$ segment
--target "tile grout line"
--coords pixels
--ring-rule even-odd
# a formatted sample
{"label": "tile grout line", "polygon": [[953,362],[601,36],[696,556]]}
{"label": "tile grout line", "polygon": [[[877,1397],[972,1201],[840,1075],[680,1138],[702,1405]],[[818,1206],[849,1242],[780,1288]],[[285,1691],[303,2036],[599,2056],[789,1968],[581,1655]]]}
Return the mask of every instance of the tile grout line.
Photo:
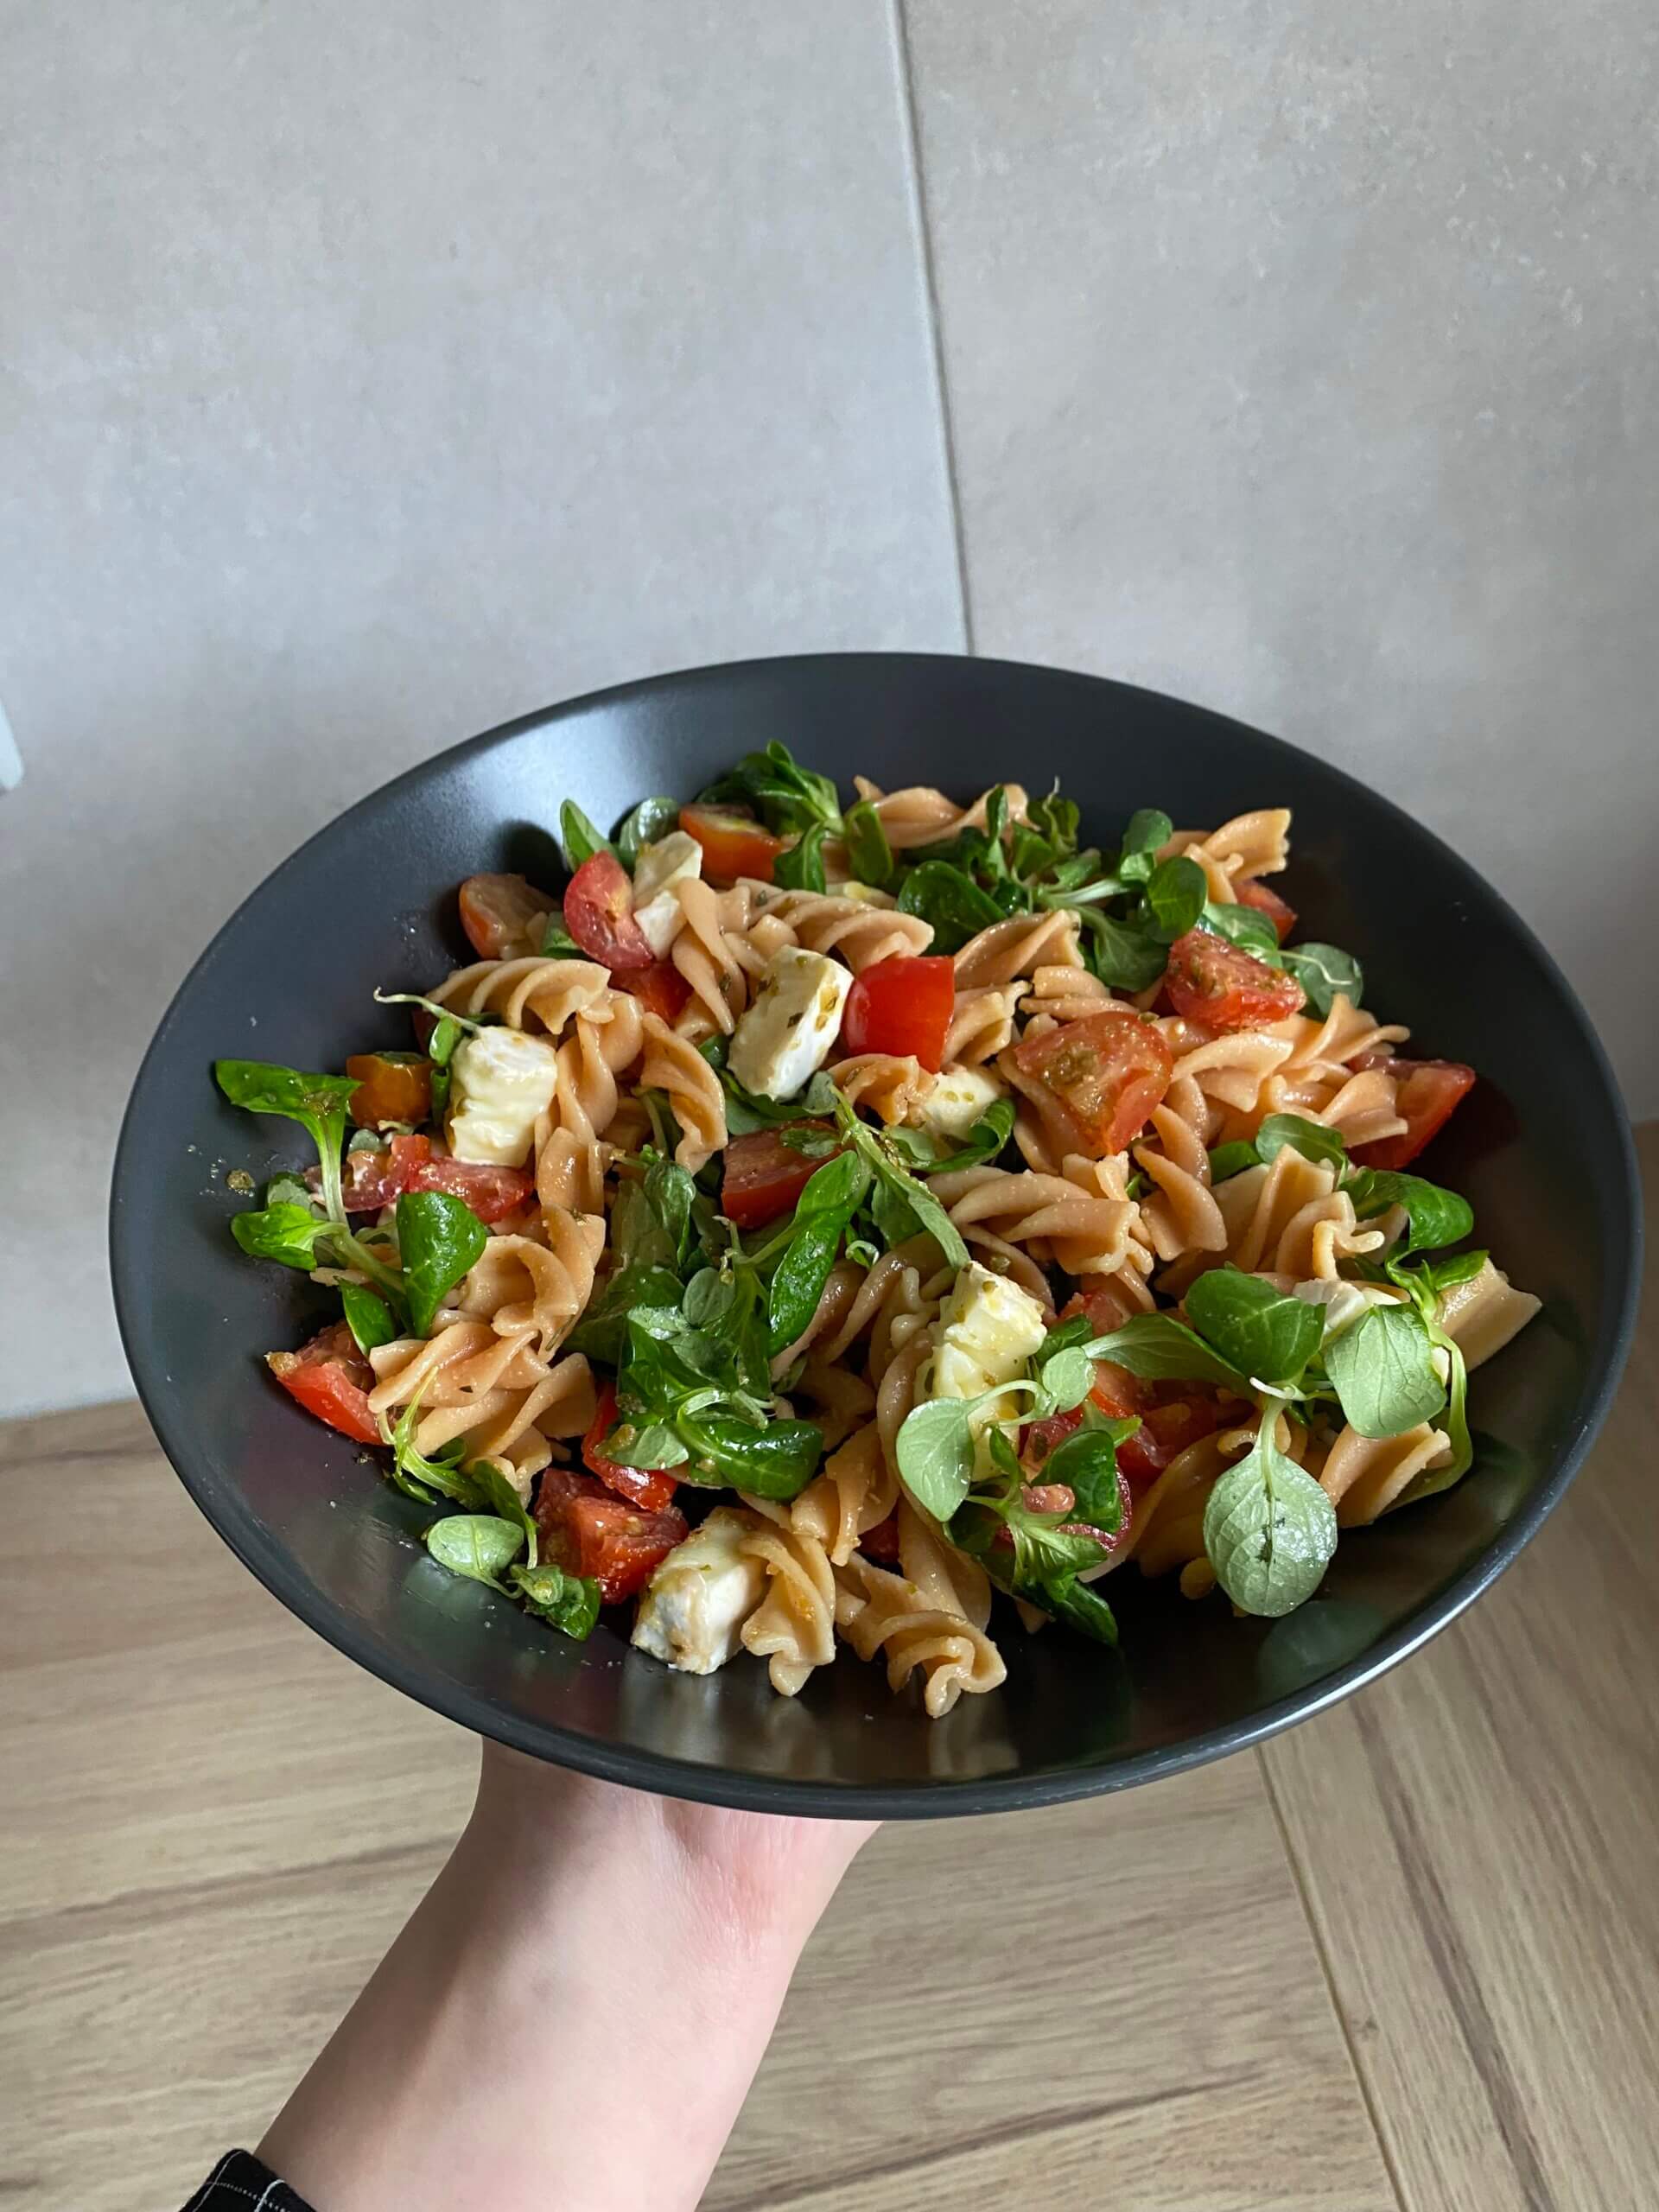
{"label": "tile grout line", "polygon": [[940,427],[940,436],[957,584],[964,652],[972,656],[976,648],[955,436],[945,367],[942,317],[921,155],[921,137],[905,0],[890,0],[890,29],[898,74],[913,225],[918,248]]}
{"label": "tile grout line", "polygon": [[1262,1747],[1253,1752],[1287,1866],[1353,2075],[1389,2183],[1401,2212],[1412,2212],[1412,2205],[1387,2137],[1371,2083],[1363,2067],[1337,1986],[1327,1948],[1321,1933],[1298,1854],[1292,1841],[1275,1782]]}

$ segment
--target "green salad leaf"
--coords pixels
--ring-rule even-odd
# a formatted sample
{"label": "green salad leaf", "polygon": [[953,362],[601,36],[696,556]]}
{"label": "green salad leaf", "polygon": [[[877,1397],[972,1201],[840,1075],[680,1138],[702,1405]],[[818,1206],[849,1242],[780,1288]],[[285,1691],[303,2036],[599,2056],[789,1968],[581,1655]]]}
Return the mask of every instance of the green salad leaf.
{"label": "green salad leaf", "polygon": [[1293,1611],[1317,1590],[1337,1546],[1338,1529],[1334,1506],[1319,1484],[1278,1447],[1273,1438],[1274,1415],[1268,1411],[1249,1453],[1222,1476],[1211,1494],[1204,1520],[1204,1546],[1224,1590],[1242,1611],[1277,1618]]}
{"label": "green salad leaf", "polygon": [[340,1285],[346,1320],[360,1351],[365,1353],[394,1339],[397,1333],[396,1322],[384,1299],[367,1287],[350,1281]]}
{"label": "green salad leaf", "polygon": [[1312,941],[1282,948],[1280,963],[1302,984],[1310,1009],[1321,1021],[1329,1015],[1335,995],[1341,992],[1356,1008],[1361,1004],[1363,987],[1363,971],[1357,960],[1335,946]]}
{"label": "green salad leaf", "polygon": [[465,1513],[448,1516],[436,1522],[426,1531],[425,1542],[431,1557],[453,1573],[480,1582],[509,1595],[500,1575],[523,1546],[523,1532],[492,1514]]}
{"label": "green salad leaf", "polygon": [[677,828],[680,810],[677,799],[664,796],[655,796],[641,800],[625,818],[616,835],[615,848],[620,859],[631,874],[637,865],[642,846],[659,842]]}
{"label": "green salad leaf", "polygon": [[404,1192],[397,1200],[396,1212],[397,1232],[411,1325],[416,1335],[429,1335],[435,1313],[448,1291],[455,1286],[481,1256],[488,1240],[484,1224],[461,1199],[441,1192]]}
{"label": "green salad leaf", "polygon": [[560,841],[566,866],[571,874],[598,852],[615,855],[615,849],[573,799],[565,799],[560,809]]}
{"label": "green salad leaf", "polygon": [[1435,1370],[1430,1332],[1421,1315],[1409,1305],[1373,1305],[1354,1323],[1327,1341],[1323,1351],[1325,1370],[1338,1394],[1345,1419],[1361,1436],[1376,1439],[1395,1436],[1437,1414],[1446,1402],[1446,1389]]}
{"label": "green salad leaf", "polygon": [[1352,1171],[1341,1186],[1349,1193],[1359,1219],[1372,1218],[1398,1205],[1406,1211],[1408,1231],[1399,1250],[1405,1254],[1438,1249],[1458,1243],[1472,1232],[1473,1210],[1461,1195],[1416,1176],[1399,1172],[1363,1167]]}
{"label": "green salad leaf", "polygon": [[1288,1386],[1297,1382],[1319,1347],[1323,1321],[1322,1310],[1276,1288],[1270,1281],[1229,1265],[1198,1275],[1185,1294],[1185,1309],[1194,1329],[1230,1369],[1265,1384]]}
{"label": "green salad leaf", "polygon": [[575,1640],[585,1641],[596,1624],[602,1598],[597,1580],[569,1574],[551,1563],[529,1567],[515,1565],[508,1570],[512,1586],[530,1612]]}
{"label": "green salad leaf", "polygon": [[879,815],[870,800],[860,800],[846,811],[842,828],[849,862],[854,879],[880,891],[890,888],[895,872],[895,861]]}

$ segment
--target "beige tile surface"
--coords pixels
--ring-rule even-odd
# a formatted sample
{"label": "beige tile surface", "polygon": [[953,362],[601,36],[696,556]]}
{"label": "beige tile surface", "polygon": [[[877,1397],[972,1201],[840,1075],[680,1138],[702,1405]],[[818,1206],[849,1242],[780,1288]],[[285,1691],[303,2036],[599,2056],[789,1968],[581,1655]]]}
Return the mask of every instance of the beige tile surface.
{"label": "beige tile surface", "polygon": [[1651,703],[1659,685],[1659,504],[1652,496],[1659,391],[1654,240],[1659,182],[1649,122],[1659,98],[1659,49],[1643,0],[1608,0],[1586,21],[1544,0],[1452,9],[1414,0],[1366,14],[1291,0],[1103,9],[1093,0],[906,0],[976,649],[1081,666],[1192,696],[1287,736],[1376,783],[1467,851],[1561,957],[1607,1036],[1637,1112],[1659,1112],[1659,1034],[1629,980],[1626,929],[1659,925],[1659,883],[1647,859],[1659,812]]}

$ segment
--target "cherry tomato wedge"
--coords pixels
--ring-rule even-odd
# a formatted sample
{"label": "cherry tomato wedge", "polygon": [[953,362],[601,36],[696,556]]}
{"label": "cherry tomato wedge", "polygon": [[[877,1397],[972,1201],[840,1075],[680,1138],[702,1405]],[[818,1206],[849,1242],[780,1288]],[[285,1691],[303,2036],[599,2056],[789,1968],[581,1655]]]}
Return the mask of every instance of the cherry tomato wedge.
{"label": "cherry tomato wedge", "polygon": [[1170,950],[1165,984],[1176,1011],[1219,1033],[1270,1025],[1301,1010],[1306,995],[1295,979],[1209,931],[1195,929],[1177,939]]}
{"label": "cherry tomato wedge", "polygon": [[1386,1064],[1399,1081],[1395,1108],[1408,1125],[1404,1134],[1357,1147],[1351,1156],[1357,1164],[1379,1169],[1399,1170],[1413,1161],[1440,1129],[1477,1081],[1475,1071],[1466,1065],[1445,1061],[1414,1061],[1396,1058]]}
{"label": "cherry tomato wedge", "polygon": [[881,1565],[894,1568],[899,1565],[899,1548],[897,1508],[882,1521],[861,1534],[857,1548],[868,1557]]}
{"label": "cherry tomato wedge", "polygon": [[1172,1052],[1151,1019],[1127,1007],[1091,1015],[1022,1041],[1014,1052],[1015,1065],[1043,1084],[1067,1114],[1083,1148],[1096,1158],[1122,1151],[1140,1131],[1168,1089],[1173,1065]]}
{"label": "cherry tomato wedge", "polygon": [[599,1395],[595,1417],[582,1441],[582,1454],[585,1465],[610,1491],[646,1511],[660,1511],[671,1504],[677,1487],[677,1480],[668,1472],[635,1469],[609,1459],[600,1447],[617,1422],[617,1401],[614,1385],[607,1382]]}
{"label": "cherry tomato wedge", "polygon": [[615,986],[637,998],[645,1008],[671,1026],[690,1001],[690,986],[671,962],[654,961],[649,968],[618,970],[614,977]]}
{"label": "cherry tomato wedge", "polygon": [[914,1057],[925,1070],[937,1073],[943,1064],[945,1039],[955,1002],[954,962],[948,957],[899,957],[884,959],[864,969],[852,982],[842,1016],[842,1045],[851,1054],[878,1053]]}
{"label": "cherry tomato wedge", "polygon": [[461,1198],[486,1224],[502,1220],[530,1203],[535,1196],[534,1175],[528,1170],[460,1161],[436,1148],[428,1136],[401,1134],[393,1137],[385,1153],[362,1151],[347,1154],[342,1173],[343,1200],[348,1212],[378,1211],[391,1204],[406,1191],[440,1191]]}
{"label": "cherry tomato wedge", "polygon": [[776,857],[785,849],[785,841],[772,836],[758,823],[744,816],[710,807],[694,806],[681,809],[678,826],[697,841],[703,851],[703,873],[709,880],[730,884],[741,876],[771,882]]}
{"label": "cherry tomato wedge", "polygon": [[605,1603],[616,1603],[639,1592],[657,1565],[689,1534],[688,1522],[677,1508],[645,1512],[611,1494],[594,1478],[564,1468],[549,1468],[543,1474],[535,1511],[538,1529],[547,1556],[567,1571],[596,1580]]}
{"label": "cherry tomato wedge", "polygon": [[[783,1142],[783,1130],[762,1130],[733,1139],[724,1153],[721,1210],[740,1230],[755,1229],[791,1211],[810,1176],[830,1154],[811,1158]],[[831,1124],[809,1119],[789,1126],[794,1130],[833,1135]]]}
{"label": "cherry tomato wedge", "polygon": [[583,953],[613,970],[643,970],[654,965],[656,957],[633,916],[632,886],[626,872],[611,852],[596,852],[577,869],[564,893],[563,913],[566,928]]}
{"label": "cherry tomato wedge", "polygon": [[1281,945],[1287,942],[1297,921],[1297,912],[1266,883],[1258,878],[1243,877],[1235,881],[1234,888],[1237,902],[1262,913],[1274,925],[1278,940]]}
{"label": "cherry tomato wedge", "polygon": [[431,1069],[429,1061],[416,1054],[373,1053],[350,1057],[345,1063],[345,1075],[356,1079],[359,1086],[349,1101],[350,1117],[357,1127],[376,1128],[387,1122],[423,1123],[429,1116],[431,1109]]}
{"label": "cherry tomato wedge", "polygon": [[323,1330],[297,1351],[268,1353],[267,1364],[280,1384],[308,1412],[350,1439],[366,1445],[381,1442],[379,1429],[369,1408],[367,1393],[376,1382],[372,1366],[359,1351],[347,1325],[342,1321]]}
{"label": "cherry tomato wedge", "polygon": [[469,878],[461,885],[459,896],[461,922],[470,944],[481,958],[498,958],[524,955],[540,950],[541,925],[552,909],[553,901],[518,874],[481,874]]}
{"label": "cherry tomato wedge", "polygon": [[[434,1148],[426,1159],[411,1164],[405,1187],[409,1192],[439,1191],[462,1199],[483,1224],[499,1222],[534,1201],[536,1179],[529,1169],[461,1161]],[[393,1147],[416,1140],[393,1138]]]}

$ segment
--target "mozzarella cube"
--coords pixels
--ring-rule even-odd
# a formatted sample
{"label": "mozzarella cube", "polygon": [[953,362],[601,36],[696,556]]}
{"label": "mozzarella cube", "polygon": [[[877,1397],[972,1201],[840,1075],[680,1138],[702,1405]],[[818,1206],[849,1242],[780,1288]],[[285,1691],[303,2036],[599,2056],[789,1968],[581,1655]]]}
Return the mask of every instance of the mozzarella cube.
{"label": "mozzarella cube", "polygon": [[551,1105],[557,1077],[556,1053],[550,1042],[506,1027],[491,1027],[467,1038],[453,1055],[447,1134],[452,1156],[470,1163],[523,1166],[529,1158],[537,1120]]}
{"label": "mozzarella cube", "polygon": [[737,1082],[754,1095],[781,1100],[796,1095],[826,1059],[838,1033],[844,1001],[852,982],[851,971],[830,957],[794,946],[785,946],[773,955],[765,969],[756,995],[734,1027],[727,1065]]}
{"label": "mozzarella cube", "polygon": [[[934,1325],[934,1351],[925,1392],[931,1398],[975,1397],[1020,1376],[1046,1336],[1047,1320],[1043,1306],[1020,1287],[972,1261],[959,1274]],[[981,1426],[1016,1417],[1020,1403],[1011,1396],[992,1401],[983,1410]]]}
{"label": "mozzarella cube", "polygon": [[633,1645],[681,1671],[704,1675],[717,1670],[739,1649],[741,1628],[761,1599],[766,1574],[761,1560],[742,1555],[740,1547],[752,1527],[746,1516],[732,1508],[718,1508],[658,1566],[642,1593],[631,1639]]}
{"label": "mozzarella cube", "polygon": [[702,846],[685,831],[676,830],[663,839],[640,846],[633,873],[633,916],[657,958],[665,957],[680,928],[682,913],[676,887],[681,882],[700,877],[702,855]]}
{"label": "mozzarella cube", "polygon": [[961,1142],[1002,1093],[1002,1086],[997,1078],[976,1069],[952,1067],[940,1071],[918,1106],[921,1122],[933,1135],[950,1142]]}

